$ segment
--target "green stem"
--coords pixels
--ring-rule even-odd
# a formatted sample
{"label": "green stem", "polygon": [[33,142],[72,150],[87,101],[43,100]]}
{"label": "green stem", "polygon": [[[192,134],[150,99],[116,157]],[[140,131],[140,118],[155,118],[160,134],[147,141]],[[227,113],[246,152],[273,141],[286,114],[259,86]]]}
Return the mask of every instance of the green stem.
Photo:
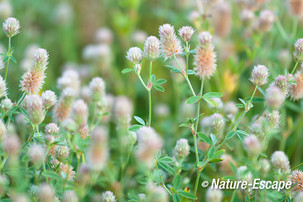
{"label": "green stem", "polygon": [[[149,88],[148,92],[149,106],[149,126],[151,126],[151,121],[152,107],[152,103],[151,92],[151,88]],[[149,80],[151,84],[152,69],[152,62],[150,62],[150,66],[149,79]]]}
{"label": "green stem", "polygon": [[292,75],[294,73],[298,64],[298,63],[297,61],[291,73]]}
{"label": "green stem", "polygon": [[279,19],[280,18],[277,18],[276,23],[278,29],[280,33],[281,34],[283,39],[287,42],[289,42],[288,36],[285,31],[285,30],[282,25]]}
{"label": "green stem", "polygon": [[138,77],[140,81],[146,90],[148,90],[148,89],[141,76],[139,75],[141,74],[137,74]]}
{"label": "green stem", "polygon": [[[196,160],[196,164],[197,166],[199,162],[199,158],[197,144],[197,139],[196,135],[198,130],[199,119],[200,113],[200,102],[199,100],[197,107],[196,121],[195,126],[194,143],[195,148]],[[200,171],[198,168],[197,173],[194,191],[195,196],[198,189],[198,187],[201,171],[202,173],[203,167]],[[200,94],[201,98],[203,96],[203,92],[204,82],[205,81],[204,78],[201,81]]]}
{"label": "green stem", "polygon": [[7,53],[9,58],[8,58],[6,67],[5,78],[4,80],[6,81],[8,72],[8,68],[11,56],[11,37],[9,37],[8,52],[9,53]]}
{"label": "green stem", "polygon": [[190,88],[191,92],[192,92],[193,96],[197,96],[196,95],[190,82],[187,76],[186,75],[186,71],[185,73],[179,62],[176,56],[174,55],[173,55],[175,60],[179,67],[179,69],[184,77],[187,83]]}
{"label": "green stem", "polygon": [[187,50],[186,57],[186,77],[188,77],[188,73],[189,63],[189,45],[187,41],[186,43],[186,52]]}

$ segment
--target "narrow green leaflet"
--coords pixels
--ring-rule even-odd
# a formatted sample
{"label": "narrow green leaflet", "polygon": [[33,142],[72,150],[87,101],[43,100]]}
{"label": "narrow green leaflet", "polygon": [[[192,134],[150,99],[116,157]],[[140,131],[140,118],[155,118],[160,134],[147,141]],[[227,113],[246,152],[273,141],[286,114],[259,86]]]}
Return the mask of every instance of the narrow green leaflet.
{"label": "narrow green leaflet", "polygon": [[161,92],[164,92],[166,90],[161,86],[157,85],[153,85],[153,87],[157,90]]}
{"label": "narrow green leaflet", "polygon": [[145,121],[141,118],[137,116],[134,116],[135,120],[142,125],[145,126]]}
{"label": "narrow green leaflet", "polygon": [[212,142],[210,138],[206,135],[200,132],[197,133],[197,134],[201,141],[206,143],[210,145],[212,145]]}
{"label": "narrow green leaflet", "polygon": [[222,93],[216,92],[211,92],[204,94],[203,97],[208,98],[218,98],[223,96]]}
{"label": "narrow green leaflet", "polygon": [[178,194],[183,197],[186,198],[196,200],[197,198],[194,194],[183,191],[179,191]]}
{"label": "narrow green leaflet", "polygon": [[134,70],[135,69],[130,68],[127,68],[123,69],[121,73],[124,74],[128,73]]}
{"label": "narrow green leaflet", "polygon": [[185,102],[187,104],[193,104],[199,101],[201,98],[200,96],[192,96],[188,98]]}

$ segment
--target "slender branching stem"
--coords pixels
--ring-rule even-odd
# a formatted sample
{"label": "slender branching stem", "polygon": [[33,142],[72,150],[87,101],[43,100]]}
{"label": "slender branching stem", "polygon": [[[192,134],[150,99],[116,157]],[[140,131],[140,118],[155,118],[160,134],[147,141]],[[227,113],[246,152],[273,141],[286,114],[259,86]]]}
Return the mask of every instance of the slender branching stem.
{"label": "slender branching stem", "polygon": [[298,65],[298,62],[296,62],[294,68],[293,66],[293,70],[292,70],[291,74],[295,74],[294,73]]}

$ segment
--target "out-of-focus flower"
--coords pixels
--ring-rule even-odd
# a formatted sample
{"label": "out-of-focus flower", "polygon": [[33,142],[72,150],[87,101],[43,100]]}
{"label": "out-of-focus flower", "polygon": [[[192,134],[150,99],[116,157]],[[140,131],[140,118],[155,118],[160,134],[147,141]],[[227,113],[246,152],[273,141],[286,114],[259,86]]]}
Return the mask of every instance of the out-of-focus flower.
{"label": "out-of-focus flower", "polygon": [[73,117],[76,123],[79,125],[83,122],[86,122],[88,118],[88,107],[86,103],[81,99],[77,100],[73,103],[72,111]]}
{"label": "out-of-focus flower", "polygon": [[295,170],[293,171],[292,171],[290,179],[292,183],[293,187],[293,191],[303,191],[303,172],[300,170]]}
{"label": "out-of-focus flower", "polygon": [[213,12],[214,12],[213,17],[214,15],[213,21],[215,30],[215,34],[221,37],[225,37],[229,34],[231,27],[232,18],[231,13],[231,9],[229,3],[225,2],[220,2],[222,3],[217,4]]}
{"label": "out-of-focus flower", "polygon": [[0,18],[3,19],[7,18],[12,15],[13,10],[10,2],[5,0],[6,1],[1,1],[0,4]]}
{"label": "out-of-focus flower", "polygon": [[3,29],[7,37],[11,38],[12,37],[16,35],[20,32],[20,23],[16,18],[10,17],[6,19],[3,24]]}
{"label": "out-of-focus flower", "polygon": [[242,10],[240,17],[244,25],[245,24],[249,24],[253,20],[255,16],[254,17],[254,12],[248,9],[243,9],[245,10]]}
{"label": "out-of-focus flower", "polygon": [[39,202],[54,202],[55,200],[55,190],[48,184],[45,183],[41,185],[40,186],[38,194]]}
{"label": "out-of-focus flower", "polygon": [[245,147],[249,155],[254,157],[255,156],[259,154],[262,150],[262,148],[259,140],[255,135],[252,135],[245,137],[244,140]]}
{"label": "out-of-focus flower", "polygon": [[155,112],[156,116],[161,117],[166,117],[170,115],[170,109],[168,105],[164,104],[159,104],[155,106]]}
{"label": "out-of-focus flower", "polygon": [[288,86],[289,86],[287,77],[283,75],[278,75],[275,79],[274,83],[273,84],[278,87],[279,87],[281,91],[282,91],[285,96],[287,95],[288,91]]}
{"label": "out-of-focus flower", "polygon": [[88,163],[91,168],[98,171],[102,170],[105,165],[107,159],[109,154],[108,149],[108,133],[104,128],[100,127],[96,127],[92,133],[91,139],[92,139],[91,143],[88,150],[87,155]]}
{"label": "out-of-focus flower", "polygon": [[165,59],[167,59],[174,55],[182,54],[182,49],[181,42],[178,40],[173,26],[169,24],[164,24],[159,27],[159,33],[161,44],[161,49]]}
{"label": "out-of-focus flower", "polygon": [[302,16],[303,14],[303,1],[301,0],[288,0],[290,11],[292,15]]}
{"label": "out-of-focus flower", "polygon": [[115,103],[113,109],[114,115],[116,120],[121,123],[122,122],[126,122],[126,123],[130,122],[133,112],[133,105],[130,99],[124,96],[119,96],[115,99]]}
{"label": "out-of-focus flower", "polygon": [[259,86],[261,86],[267,83],[267,79],[269,75],[268,68],[266,66],[262,65],[259,65],[255,66],[251,74],[251,78],[250,79],[253,84]]}
{"label": "out-of-focus flower", "polygon": [[192,27],[188,26],[182,26],[184,27],[180,28],[178,32],[181,37],[182,37],[185,42],[189,42],[194,32],[194,29]]}
{"label": "out-of-focus flower", "polygon": [[298,193],[294,198],[294,202],[299,202],[303,201],[303,192],[302,191]]}
{"label": "out-of-focus flower", "polygon": [[68,118],[71,112],[72,106],[73,101],[75,96],[75,92],[74,89],[70,88],[65,88],[67,89],[64,89],[60,98],[54,109],[54,117],[60,121],[62,122],[64,120]]}
{"label": "out-of-focus flower", "polygon": [[294,53],[293,53],[295,58],[298,62],[303,61],[303,38],[301,38],[297,40],[294,45]]}
{"label": "out-of-focus flower", "polygon": [[224,111],[228,117],[230,114],[231,116],[235,116],[238,111],[238,109],[235,103],[231,101],[224,104]]}
{"label": "out-of-focus flower", "polygon": [[6,134],[6,127],[2,120],[0,120],[0,141],[1,143],[4,138],[5,138]]}
{"label": "out-of-focus flower", "polygon": [[275,19],[275,16],[272,11],[268,10],[262,10],[260,13],[258,21],[258,29],[261,31],[266,32],[270,30],[272,26]]}
{"label": "out-of-focus flower", "polygon": [[260,166],[260,173],[264,176],[266,176],[269,171],[270,171],[270,166],[271,168],[269,161],[266,159],[262,159],[259,164]]}
{"label": "out-of-focus flower", "polygon": [[59,24],[60,25],[66,25],[72,22],[72,21],[74,17],[74,12],[72,7],[68,1],[62,1],[55,7],[54,18],[55,23]]}
{"label": "out-of-focus flower", "polygon": [[3,148],[5,152],[12,156],[16,156],[18,154],[20,147],[20,140],[18,136],[13,134],[9,135],[7,135],[4,140],[3,144]]}
{"label": "out-of-focus flower", "polygon": [[7,95],[6,94],[7,89],[6,84],[3,78],[2,77],[1,75],[0,78],[0,98]]}
{"label": "out-of-focus flower", "polygon": [[52,91],[50,90],[46,90],[48,91],[44,91],[41,96],[43,104],[43,106],[45,109],[49,109],[51,107],[57,102],[57,98],[56,94]]}
{"label": "out-of-focus flower", "polygon": [[275,151],[271,156],[271,162],[273,165],[275,169],[279,170],[283,173],[289,173],[290,171],[290,163],[287,156],[286,155],[283,151]]}
{"label": "out-of-focus flower", "polygon": [[63,195],[63,202],[78,202],[78,198],[76,193],[72,190],[67,190],[69,191],[65,191]]}
{"label": "out-of-focus flower", "polygon": [[279,111],[275,110],[271,112],[272,113],[268,112],[266,114],[266,119],[268,122],[269,126],[273,128],[277,128],[279,127],[280,119],[280,115]]}
{"label": "out-of-focus flower", "polygon": [[223,154],[220,158],[223,160],[219,162],[220,167],[220,171],[227,174],[232,174],[233,172],[230,164],[234,165],[235,167],[236,163],[231,155],[227,154]]}
{"label": "out-of-focus flower", "polygon": [[90,93],[90,98],[91,98],[93,102],[98,102],[102,101],[105,97],[105,83],[103,79],[99,77],[96,77],[92,79],[89,85]]}
{"label": "out-of-focus flower", "polygon": [[69,150],[68,146],[64,146],[60,145],[58,146],[56,146],[55,153],[55,157],[61,162],[65,160],[65,159],[69,157],[70,153],[70,148]]}
{"label": "out-of-focus flower", "polygon": [[115,196],[111,191],[107,191],[103,193],[102,196],[102,202],[113,202],[117,201]]}
{"label": "out-of-focus flower", "polygon": [[216,135],[220,136],[223,131],[225,126],[225,122],[223,116],[220,114],[216,113],[210,116],[211,123],[210,127],[211,129],[211,133],[215,134]]}
{"label": "out-of-focus flower", "polygon": [[212,189],[211,187],[207,189],[206,194],[206,200],[210,202],[221,202],[223,197],[223,192],[221,190],[217,189]]}
{"label": "out-of-focus flower", "polygon": [[208,32],[201,32],[198,37],[200,44],[197,46],[196,51],[194,58],[195,71],[197,72],[197,76],[199,76],[201,80],[202,79],[211,77],[214,73],[216,69],[216,53],[214,52],[214,48],[210,41],[211,40],[210,36]]}
{"label": "out-of-focus flower", "polygon": [[80,81],[79,74],[76,70],[72,69],[68,69],[64,71],[61,77],[57,80],[58,88],[62,90],[69,87],[74,89],[76,93],[77,94],[78,94],[80,87]]}
{"label": "out-of-focus flower", "polygon": [[147,168],[151,168],[154,164],[154,162],[155,154],[162,148],[163,142],[159,135],[155,132],[153,128],[144,126],[137,131],[138,137],[138,147],[136,153],[137,156],[139,161],[143,163]]}
{"label": "out-of-focus flower", "polygon": [[301,99],[303,96],[303,76],[301,72],[297,72],[294,77],[294,79],[295,83],[291,84],[290,83],[289,89],[289,93],[292,99],[295,100]]}
{"label": "out-of-focus flower", "polygon": [[101,43],[109,44],[111,43],[113,39],[113,35],[111,30],[110,29],[106,27],[102,27],[97,30],[95,34],[95,38],[96,42]]}
{"label": "out-of-focus flower", "polygon": [[145,39],[146,41],[147,36],[146,32],[145,32],[141,30],[138,30],[134,32],[132,36],[132,41],[133,41],[138,44],[140,44],[144,43]]}
{"label": "out-of-focus flower", "polygon": [[279,88],[275,86],[270,86],[266,91],[266,97],[265,95],[266,104],[272,109],[279,109],[284,101],[285,97],[285,96]]}
{"label": "out-of-focus flower", "polygon": [[24,100],[24,107],[27,111],[31,122],[36,125],[39,125],[44,119],[45,114],[44,113],[43,105],[41,97],[38,95],[27,95]]}
{"label": "out-of-focus flower", "polygon": [[190,150],[190,145],[189,147],[188,140],[186,139],[181,138],[183,139],[179,139],[176,144],[175,148],[174,152],[175,150],[175,155],[178,159],[182,159],[186,158],[189,154]]}
{"label": "out-of-focus flower", "polygon": [[252,177],[253,179],[252,173],[249,171],[248,170],[247,166],[240,166],[237,170],[237,171],[236,175],[238,180],[244,181],[248,181],[246,182],[251,183],[252,181]]}
{"label": "out-of-focus flower", "polygon": [[147,187],[148,193],[150,197],[150,199],[151,201],[156,202],[167,202],[169,201],[167,192],[163,187],[155,185],[156,184],[148,184]]}
{"label": "out-of-focus flower", "polygon": [[38,166],[42,164],[44,160],[45,151],[44,150],[41,146],[37,144],[34,144],[30,147],[29,152],[29,157],[31,161],[33,164]]}
{"label": "out-of-focus flower", "polygon": [[148,60],[152,62],[160,57],[160,42],[157,37],[153,36],[149,36],[146,40],[144,46],[144,57]]}

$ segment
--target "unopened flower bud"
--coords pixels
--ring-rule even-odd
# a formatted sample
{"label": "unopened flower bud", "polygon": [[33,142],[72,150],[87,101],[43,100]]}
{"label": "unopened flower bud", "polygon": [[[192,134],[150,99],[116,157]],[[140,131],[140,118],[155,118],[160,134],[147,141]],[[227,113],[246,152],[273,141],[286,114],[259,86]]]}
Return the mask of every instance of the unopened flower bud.
{"label": "unopened flower bud", "polygon": [[157,37],[153,36],[149,36],[146,40],[144,46],[144,57],[148,60],[152,62],[160,57],[160,42]]}
{"label": "unopened flower bud", "polygon": [[267,83],[267,79],[269,75],[268,68],[266,66],[262,65],[259,65],[255,66],[251,74],[251,78],[250,79],[253,84],[259,86],[261,86]]}
{"label": "unopened flower bud", "polygon": [[186,158],[189,154],[190,150],[190,145],[189,147],[188,141],[187,139],[183,139],[183,138],[178,140],[176,145],[175,148],[175,155],[178,159],[182,159]]}
{"label": "unopened flower bud", "polygon": [[9,98],[5,98],[7,99],[3,99],[1,102],[1,107],[4,112],[8,112],[11,108],[13,105],[13,104]]}
{"label": "unopened flower bud", "polygon": [[55,151],[55,155],[58,160],[62,162],[63,161],[69,156],[70,152],[70,151],[68,147],[69,146],[64,146],[60,145],[56,147]]}
{"label": "unopened flower bud", "polygon": [[194,32],[193,28],[189,26],[183,26],[183,27],[178,30],[180,31],[178,31],[180,36],[182,37],[185,42],[189,42]]}
{"label": "unopened flower bud", "polygon": [[275,169],[279,170],[283,173],[289,173],[290,171],[290,163],[287,156],[286,155],[283,151],[276,151],[272,154],[271,158],[271,162],[273,165]]}
{"label": "unopened flower bud", "polygon": [[10,17],[6,19],[3,24],[3,29],[7,37],[11,38],[12,37],[16,35],[20,32],[20,25],[19,21],[16,18]]}

